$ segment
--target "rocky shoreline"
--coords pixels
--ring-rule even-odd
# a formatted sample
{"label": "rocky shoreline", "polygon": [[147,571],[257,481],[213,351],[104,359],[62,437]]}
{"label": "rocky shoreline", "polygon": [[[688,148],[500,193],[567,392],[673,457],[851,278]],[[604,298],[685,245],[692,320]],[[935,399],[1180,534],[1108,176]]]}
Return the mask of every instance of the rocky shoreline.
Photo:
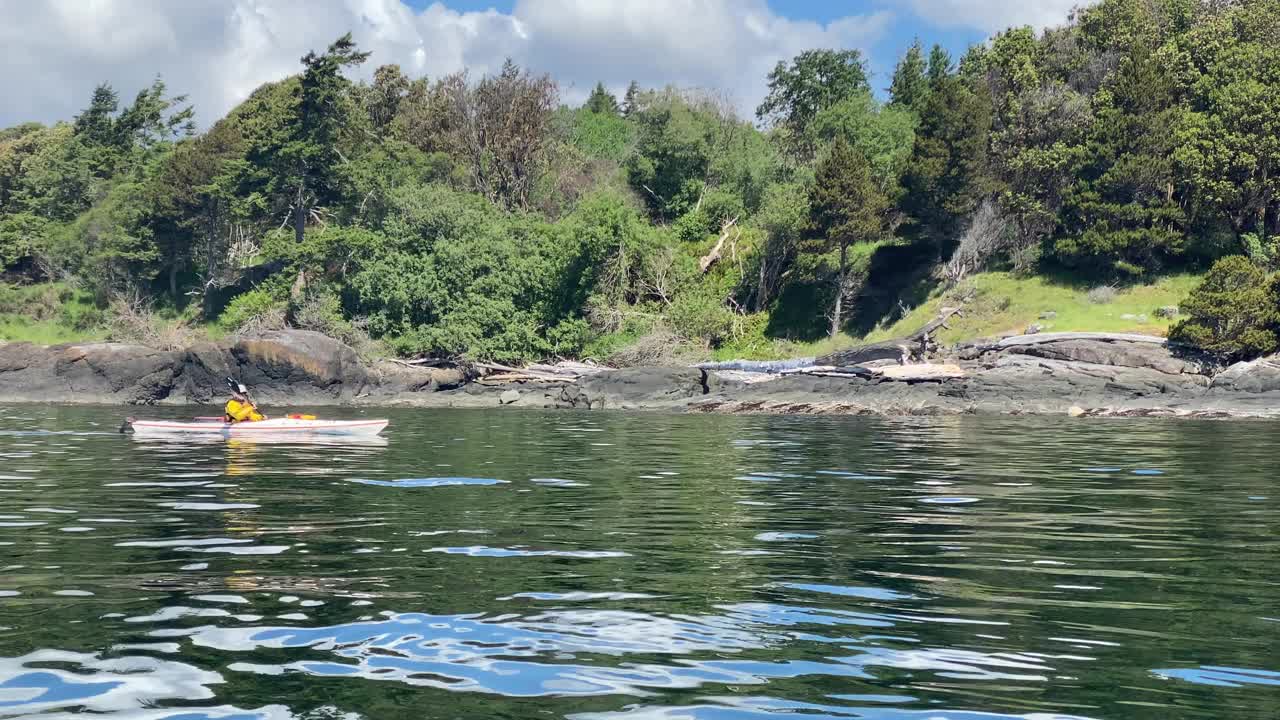
{"label": "rocky shoreline", "polygon": [[280,331],[257,338],[171,350],[107,343],[43,346],[20,343],[0,344],[0,402],[153,405],[193,405],[221,403],[225,377],[232,376],[251,386],[263,406],[298,408],[342,405],[400,407],[498,407],[607,409],[718,413],[929,415],[987,414],[1000,415],[1150,416],[1205,418],[1280,418],[1280,357],[1220,368],[1171,348],[1157,338],[1071,334],[1034,336],[950,348],[944,374],[888,372],[873,367],[833,368],[831,372],[747,372],[721,367],[608,369],[569,379],[540,379],[491,386],[466,369],[413,367],[393,362],[364,363],[352,349],[323,335],[302,331]]}

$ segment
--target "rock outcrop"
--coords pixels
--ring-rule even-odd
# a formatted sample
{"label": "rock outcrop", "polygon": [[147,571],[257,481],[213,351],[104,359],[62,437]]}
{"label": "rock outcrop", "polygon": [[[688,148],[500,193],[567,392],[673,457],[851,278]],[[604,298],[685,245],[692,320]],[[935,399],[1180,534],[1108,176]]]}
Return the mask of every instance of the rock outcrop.
{"label": "rock outcrop", "polygon": [[320,334],[303,331],[280,331],[254,339],[222,344],[205,343],[181,350],[158,350],[140,346],[108,343],[74,344],[44,347],[23,343],[0,344],[0,398],[12,401],[35,402],[150,404],[201,404],[221,399],[225,394],[225,378],[232,377],[251,386],[261,402],[286,400],[311,404],[334,404],[349,402],[380,385],[350,347]]}
{"label": "rock outcrop", "polygon": [[700,412],[920,415],[973,414],[1148,415],[1204,417],[1237,416],[1261,417],[1280,416],[1280,357],[1234,365],[1217,374],[1213,365],[1154,338],[1076,334],[1043,334],[957,348],[948,373],[886,373],[847,368],[830,374],[809,374],[790,363],[735,363],[699,368],[635,368],[601,371],[571,379],[541,378],[509,384],[484,384],[459,368],[426,368],[390,361],[366,365],[350,347],[322,335],[303,331],[282,331],[251,339],[203,344],[175,351],[106,343],[43,347],[20,343],[0,344],[0,401],[141,404],[202,404],[222,402],[228,375],[248,384],[263,405],[296,407],[346,404],[429,407],[518,407],[590,409],[652,409]]}

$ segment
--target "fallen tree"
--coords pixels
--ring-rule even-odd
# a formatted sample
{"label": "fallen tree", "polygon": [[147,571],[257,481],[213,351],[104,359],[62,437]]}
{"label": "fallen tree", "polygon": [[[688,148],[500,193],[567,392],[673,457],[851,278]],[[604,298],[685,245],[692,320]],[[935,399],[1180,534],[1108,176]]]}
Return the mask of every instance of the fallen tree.
{"label": "fallen tree", "polygon": [[816,358],[816,364],[821,365],[844,366],[856,365],[881,360],[897,360],[903,364],[928,358],[938,347],[934,335],[939,329],[947,329],[947,321],[952,317],[961,313],[962,309],[962,306],[942,308],[938,316],[917,330],[904,337],[860,345]]}

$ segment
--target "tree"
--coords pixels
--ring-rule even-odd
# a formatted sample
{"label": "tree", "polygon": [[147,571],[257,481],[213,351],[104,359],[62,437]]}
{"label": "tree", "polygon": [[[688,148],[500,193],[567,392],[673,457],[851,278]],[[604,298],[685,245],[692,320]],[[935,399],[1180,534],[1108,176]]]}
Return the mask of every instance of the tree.
{"label": "tree", "polygon": [[1182,304],[1181,309],[1186,316],[1170,333],[1170,341],[1189,345],[1231,359],[1253,357],[1274,351],[1278,344],[1276,329],[1280,319],[1280,308],[1276,296],[1276,281],[1244,256],[1229,256],[1218,261]]}
{"label": "tree", "polygon": [[983,85],[973,88],[957,76],[945,79],[929,96],[916,133],[912,155],[903,178],[904,190],[903,209],[912,219],[918,232],[943,252],[955,238],[965,220],[993,190],[993,182],[988,169],[988,139],[991,131],[992,107]]}
{"label": "tree", "polygon": [[95,88],[90,104],[83,112],[75,117],[73,127],[76,135],[90,145],[101,146],[114,144],[116,137],[114,130],[114,116],[119,106],[117,94],[108,83],[102,83]]}
{"label": "tree", "polygon": [[245,150],[240,128],[237,123],[222,120],[201,137],[178,144],[148,187],[147,193],[151,208],[150,224],[168,281],[168,288],[175,301],[179,298],[178,276],[194,267],[206,294],[217,281],[237,231],[235,220],[237,177]]}
{"label": "tree", "polygon": [[1178,133],[1178,147],[1174,154],[1179,173],[1190,189],[1197,206],[1227,221],[1238,236],[1249,234],[1263,238],[1280,235],[1280,48],[1275,40],[1280,28],[1280,2],[1248,2],[1230,5],[1227,9],[1190,33],[1186,41],[1191,109]]}
{"label": "tree", "polygon": [[640,92],[640,88],[637,82],[633,80],[629,84],[624,97],[624,101],[621,110],[623,116],[629,118],[638,110],[637,103]]}
{"label": "tree", "polygon": [[1076,179],[1065,192],[1054,242],[1054,254],[1068,265],[1091,265],[1101,272],[1135,276],[1160,268],[1163,262],[1182,253],[1188,224],[1171,159],[1174,150],[1175,130],[1182,122],[1184,110],[1177,101],[1169,74],[1151,52],[1137,46],[1120,64],[1111,81],[1094,98],[1095,116],[1075,167],[1068,163],[1066,173]]}
{"label": "tree", "polygon": [[768,77],[769,92],[756,111],[758,119],[783,130],[782,142],[795,159],[806,161],[813,157],[816,146],[808,132],[810,124],[819,112],[853,95],[870,89],[865,64],[860,51],[820,49],[803,52],[792,60],[790,64],[780,61]]}
{"label": "tree", "polygon": [[337,145],[347,117],[346,94],[350,82],[340,74],[346,68],[359,65],[367,59],[369,53],[359,51],[348,32],[331,44],[324,54],[309,53],[300,60],[305,67],[298,89],[297,114],[287,142],[279,151],[279,157],[294,189],[293,224],[296,242],[302,243],[309,215],[315,207],[322,206],[336,198],[341,184],[341,166],[345,161]]}
{"label": "tree", "polygon": [[896,199],[900,192],[900,179],[912,154],[915,127],[918,121],[913,111],[907,107],[894,105],[881,105],[868,92],[848,98],[836,105],[821,112],[813,123],[814,134],[825,143],[842,136],[871,162],[876,180],[881,189],[892,198]]}
{"label": "tree", "polygon": [[[743,210],[758,207],[764,186],[774,174],[776,157],[760,132],[735,118],[731,108],[714,96],[669,90],[641,94],[642,108],[629,120],[636,129],[635,152],[623,163],[628,180],[636,192],[643,197],[655,219],[672,220],[691,212],[707,209],[705,201],[722,189],[736,198],[736,202]],[[691,219],[694,225],[704,227],[716,221],[705,216]]]}
{"label": "tree", "polygon": [[112,130],[116,145],[126,151],[137,146],[147,150],[161,143],[193,135],[195,131],[194,108],[186,103],[187,95],[168,97],[166,84],[158,76],[149,87],[140,91],[131,105],[123,110],[113,124]]}
{"label": "tree", "polygon": [[616,97],[609,92],[603,85],[603,83],[597,83],[584,106],[588,111],[601,114],[618,115],[620,111]]}
{"label": "tree", "polygon": [[935,87],[939,84],[953,72],[953,62],[950,53],[938,44],[934,44],[929,55],[927,74],[930,87]]}
{"label": "tree", "polygon": [[927,76],[927,68],[921,45],[917,39],[911,46],[895,68],[890,89],[890,105],[917,112],[921,110],[929,92],[929,80]]}
{"label": "tree", "polygon": [[399,112],[401,104],[409,93],[410,82],[397,64],[382,65],[375,70],[373,82],[365,94],[365,107],[374,130],[382,135],[387,134],[393,121]]}
{"label": "tree", "polygon": [[873,177],[871,163],[841,137],[836,140],[827,156],[819,163],[810,197],[810,218],[814,231],[821,237],[817,246],[825,252],[838,248],[839,262],[835,285],[835,296],[830,316],[832,337],[836,336],[842,327],[844,300],[849,291],[849,276],[848,249],[854,242],[867,242],[877,239],[883,231],[884,215],[889,203]]}
{"label": "tree", "polygon": [[507,59],[499,75],[486,77],[473,87],[469,86],[464,75],[450,76],[443,81],[444,117],[448,150],[466,170],[473,189],[508,209],[528,209],[534,186],[547,167],[549,148],[552,140],[554,110],[558,101],[558,86],[548,75],[534,75]]}

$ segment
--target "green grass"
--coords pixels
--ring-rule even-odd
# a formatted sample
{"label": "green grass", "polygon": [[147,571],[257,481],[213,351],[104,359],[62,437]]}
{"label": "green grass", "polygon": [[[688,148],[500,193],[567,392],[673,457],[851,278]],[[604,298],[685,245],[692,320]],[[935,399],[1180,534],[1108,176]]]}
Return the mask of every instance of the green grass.
{"label": "green grass", "polygon": [[[1156,308],[1180,304],[1200,280],[1200,275],[1186,274],[1167,276],[1147,284],[1118,288],[1111,303],[1100,304],[1089,301],[1087,287],[1058,282],[1046,277],[1018,277],[1002,271],[976,275],[957,288],[947,292],[936,292],[925,302],[891,324],[881,325],[865,335],[856,336],[846,333],[812,342],[768,341],[765,347],[749,339],[720,348],[713,353],[716,360],[819,356],[858,344],[900,337],[916,330],[937,316],[941,308],[955,305],[957,296],[972,290],[974,296],[965,304],[963,316],[953,316],[938,338],[943,344],[1022,333],[1033,323],[1041,324],[1044,332],[1090,331],[1166,335],[1172,320],[1156,317]],[[1056,317],[1042,320],[1039,316],[1048,311],[1056,312]]]}
{"label": "green grass", "polygon": [[100,327],[103,315],[88,294],[61,283],[46,283],[30,285],[18,285],[0,282],[0,341],[22,341],[40,344],[55,344],[101,340],[106,334]]}
{"label": "green grass", "polygon": [[[1087,288],[1057,282],[1045,277],[1019,277],[1003,272],[978,274],[949,293],[935,292],[928,300],[892,324],[879,327],[862,337],[843,334],[837,338],[796,345],[789,350],[796,356],[819,355],[856,344],[900,337],[916,330],[937,316],[941,308],[955,305],[957,295],[972,290],[974,295],[964,306],[963,316],[952,316],[947,328],[938,334],[938,340],[944,344],[980,338],[1023,333],[1032,323],[1040,324],[1045,332],[1091,331],[1166,335],[1173,320],[1156,317],[1156,308],[1180,304],[1201,278],[1197,274],[1168,275],[1149,284],[1117,288],[1113,301],[1103,304],[1090,302]],[[1041,320],[1041,313],[1055,312],[1057,317]]]}
{"label": "green grass", "polygon": [[105,338],[105,331],[101,329],[81,330],[70,328],[55,321],[42,321],[36,322],[22,318],[10,316],[0,316],[0,341],[9,342],[28,342],[39,345],[54,345],[68,343],[77,343],[101,341]]}

